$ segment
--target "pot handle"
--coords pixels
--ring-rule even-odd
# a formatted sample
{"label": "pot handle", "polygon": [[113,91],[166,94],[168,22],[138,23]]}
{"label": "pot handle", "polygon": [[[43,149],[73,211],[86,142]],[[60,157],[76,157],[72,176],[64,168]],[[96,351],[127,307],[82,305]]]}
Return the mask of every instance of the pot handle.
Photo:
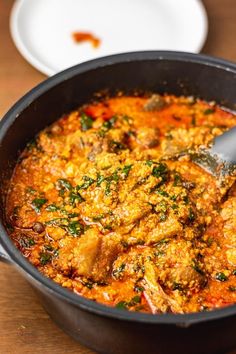
{"label": "pot handle", "polygon": [[2,261],[6,263],[12,263],[10,258],[9,256],[1,245],[0,243],[0,261]]}

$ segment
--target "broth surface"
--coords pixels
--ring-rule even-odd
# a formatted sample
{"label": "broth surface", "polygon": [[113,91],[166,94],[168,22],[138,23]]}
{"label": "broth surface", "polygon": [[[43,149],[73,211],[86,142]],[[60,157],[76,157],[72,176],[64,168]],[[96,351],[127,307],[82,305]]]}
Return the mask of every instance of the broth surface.
{"label": "broth surface", "polygon": [[191,161],[191,155],[198,151],[200,147],[209,145],[213,138],[236,125],[236,117],[213,103],[208,103],[189,97],[162,96],[155,94],[148,97],[135,97],[119,96],[88,104],[64,116],[41,132],[24,150],[15,169],[8,194],[6,214],[10,235],[16,245],[28,260],[46,276],[65,287],[85,297],[104,304],[127,310],[156,313],[184,313],[209,310],[236,303],[236,188],[234,183],[230,186],[223,186],[212,176]]}

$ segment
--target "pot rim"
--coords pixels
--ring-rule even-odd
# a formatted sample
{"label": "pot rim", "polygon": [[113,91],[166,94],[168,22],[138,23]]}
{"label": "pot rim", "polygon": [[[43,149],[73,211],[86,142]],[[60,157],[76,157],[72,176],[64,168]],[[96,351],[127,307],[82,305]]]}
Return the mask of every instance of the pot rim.
{"label": "pot rim", "polygon": [[[0,242],[9,256],[12,262],[27,274],[29,278],[37,283],[37,287],[45,288],[51,295],[56,296],[65,301],[84,310],[95,314],[101,316],[122,320],[141,323],[170,325],[170,324],[182,327],[188,327],[193,324],[221,319],[236,315],[236,304],[207,312],[202,312],[182,314],[155,314],[157,315],[125,311],[101,304],[85,298],[63,287],[46,277],[41,273],[31,264],[26,259],[14,245],[9,237],[5,227],[0,219]],[[74,66],[59,73],[47,79],[35,87],[21,98],[5,115],[0,122],[0,145],[6,133],[15,120],[29,104],[55,86],[75,76],[85,72],[95,70],[102,67],[121,63],[146,60],[151,61],[161,60],[190,62],[218,68],[236,75],[236,64],[226,60],[205,55],[182,52],[166,51],[142,51],[140,52],[132,52],[117,54],[96,59]]]}

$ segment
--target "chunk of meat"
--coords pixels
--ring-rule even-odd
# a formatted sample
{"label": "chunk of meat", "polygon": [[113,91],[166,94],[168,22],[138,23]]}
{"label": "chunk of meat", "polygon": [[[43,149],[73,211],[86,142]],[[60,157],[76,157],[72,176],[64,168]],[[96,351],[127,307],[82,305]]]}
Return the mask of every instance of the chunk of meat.
{"label": "chunk of meat", "polygon": [[236,247],[236,197],[230,197],[223,205],[221,213],[221,215],[224,221],[223,231],[226,245],[230,247]]}
{"label": "chunk of meat", "polygon": [[88,154],[87,158],[91,161],[94,161],[97,155],[99,155],[104,149],[103,143],[99,140],[95,142],[94,143],[92,147],[92,148]]}
{"label": "chunk of meat", "polygon": [[149,245],[153,243],[156,243],[163,239],[167,238],[171,238],[175,236],[180,235],[179,236],[183,234],[183,227],[181,223],[175,218],[169,218],[165,221],[160,223],[153,229],[149,232],[146,239],[146,243]]}
{"label": "chunk of meat", "polygon": [[76,275],[88,277],[92,277],[92,273],[95,262],[100,250],[102,240],[97,230],[93,229],[89,229],[84,235],[82,235],[73,251],[72,267]]}
{"label": "chunk of meat", "polygon": [[161,143],[161,149],[164,155],[170,157],[178,156],[182,154],[191,152],[191,149],[196,149],[201,146],[208,146],[214,137],[222,134],[223,130],[219,128],[215,128],[204,126],[194,127],[187,130],[183,128],[174,129],[169,132],[169,136],[171,136],[171,139],[163,139]]}
{"label": "chunk of meat", "polygon": [[111,273],[112,264],[122,250],[121,237],[116,234],[101,235],[97,229],[89,228],[86,233],[79,238],[66,237],[61,241],[60,246],[61,246],[58,258],[55,261],[55,266],[65,274],[73,273],[74,276],[80,276],[100,282],[105,282],[107,277]]}
{"label": "chunk of meat", "polygon": [[137,128],[136,138],[137,142],[144,147],[148,148],[152,148],[158,145],[159,143],[159,141],[160,131],[156,128],[147,127]]}
{"label": "chunk of meat", "polygon": [[113,276],[116,280],[121,279],[125,281],[129,279],[136,279],[143,278],[143,271],[144,259],[145,255],[148,255],[148,250],[138,246],[131,248],[125,252],[121,253],[114,262],[113,265],[113,269],[112,274]]}
{"label": "chunk of meat", "polygon": [[116,234],[101,235],[97,230],[93,229],[89,229],[79,240],[77,245],[73,251],[73,258],[71,263],[75,276],[83,276],[98,282],[105,282],[107,278],[111,271],[113,261],[117,258],[117,256],[122,249],[122,246],[120,242],[120,236]]}
{"label": "chunk of meat", "polygon": [[158,257],[156,263],[159,270],[159,279],[165,286],[171,290],[174,290],[176,287],[182,290],[192,290],[196,291],[201,289],[206,283],[205,269],[204,269],[202,261],[198,258],[199,252],[198,248],[193,248],[191,241],[177,240],[172,240],[165,244],[157,247],[158,253]]}
{"label": "chunk of meat", "polygon": [[112,264],[119,254],[123,249],[121,242],[120,243],[121,239],[119,235],[114,233],[110,233],[112,234],[105,235],[103,236],[99,251],[97,255],[96,260],[93,267],[92,274],[92,278],[96,280],[101,282],[106,281],[106,280],[109,274],[110,275],[112,268]]}
{"label": "chunk of meat", "polygon": [[232,248],[231,248],[226,251],[226,256],[228,261],[231,265],[236,266],[236,247]]}
{"label": "chunk of meat", "polygon": [[64,237],[63,239],[59,241],[60,251],[58,256],[53,262],[54,266],[64,274],[68,276],[71,272],[72,268],[71,263],[72,258],[73,260],[73,250],[76,246],[78,242],[78,239],[70,237]]}
{"label": "chunk of meat", "polygon": [[134,194],[134,198],[129,198],[123,204],[119,205],[115,211],[115,213],[116,217],[120,220],[120,224],[123,225],[130,225],[135,223],[145,216],[146,215],[151,211],[151,207],[148,203],[144,201],[140,201],[139,205],[133,201],[135,201],[135,196]]}
{"label": "chunk of meat", "polygon": [[229,198],[223,205],[222,212],[221,210],[221,215],[224,221],[223,232],[225,240],[225,244],[229,249],[226,250],[226,256],[228,261],[231,265],[236,266],[236,198],[234,195],[233,197],[229,197]]}
{"label": "chunk of meat", "polygon": [[145,262],[145,271],[143,285],[145,290],[144,295],[148,303],[153,314],[160,313],[165,313],[170,311],[174,313],[184,313],[180,305],[177,301],[166,294],[159,283],[157,282],[157,278],[154,266],[149,262]]}
{"label": "chunk of meat", "polygon": [[163,97],[161,95],[157,94],[153,94],[147,102],[145,103],[144,107],[144,111],[152,112],[154,111],[158,111],[165,107],[167,104],[167,103]]}
{"label": "chunk of meat", "polygon": [[119,163],[119,158],[115,153],[101,152],[100,154],[96,156],[94,160],[98,169],[106,170],[107,169]]}
{"label": "chunk of meat", "polygon": [[196,270],[194,269],[195,265],[187,265],[181,264],[181,265],[170,270],[169,275],[169,279],[172,283],[173,284],[177,284],[177,288],[179,283],[182,289],[185,289],[192,290],[201,288],[204,284],[205,282],[204,278],[203,273],[201,274]]}

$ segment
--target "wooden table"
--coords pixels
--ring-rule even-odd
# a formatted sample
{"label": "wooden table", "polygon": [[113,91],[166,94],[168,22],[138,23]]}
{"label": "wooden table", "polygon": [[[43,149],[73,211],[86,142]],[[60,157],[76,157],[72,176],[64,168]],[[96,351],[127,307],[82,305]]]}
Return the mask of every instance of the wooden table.
{"label": "wooden table", "polygon": [[[56,327],[42,308],[29,285],[25,281],[11,265],[0,264],[0,354],[48,354],[55,353],[60,354],[69,353],[88,354],[93,352],[85,348],[73,340]],[[12,104],[26,92],[34,86],[45,79],[45,76],[29,65],[20,55],[16,49],[10,37],[9,30],[9,13],[14,0],[0,0],[0,117],[7,111]],[[236,24],[236,0],[204,0],[209,16],[209,33],[207,41],[202,52],[213,55],[236,61],[236,46],[235,42]]]}

